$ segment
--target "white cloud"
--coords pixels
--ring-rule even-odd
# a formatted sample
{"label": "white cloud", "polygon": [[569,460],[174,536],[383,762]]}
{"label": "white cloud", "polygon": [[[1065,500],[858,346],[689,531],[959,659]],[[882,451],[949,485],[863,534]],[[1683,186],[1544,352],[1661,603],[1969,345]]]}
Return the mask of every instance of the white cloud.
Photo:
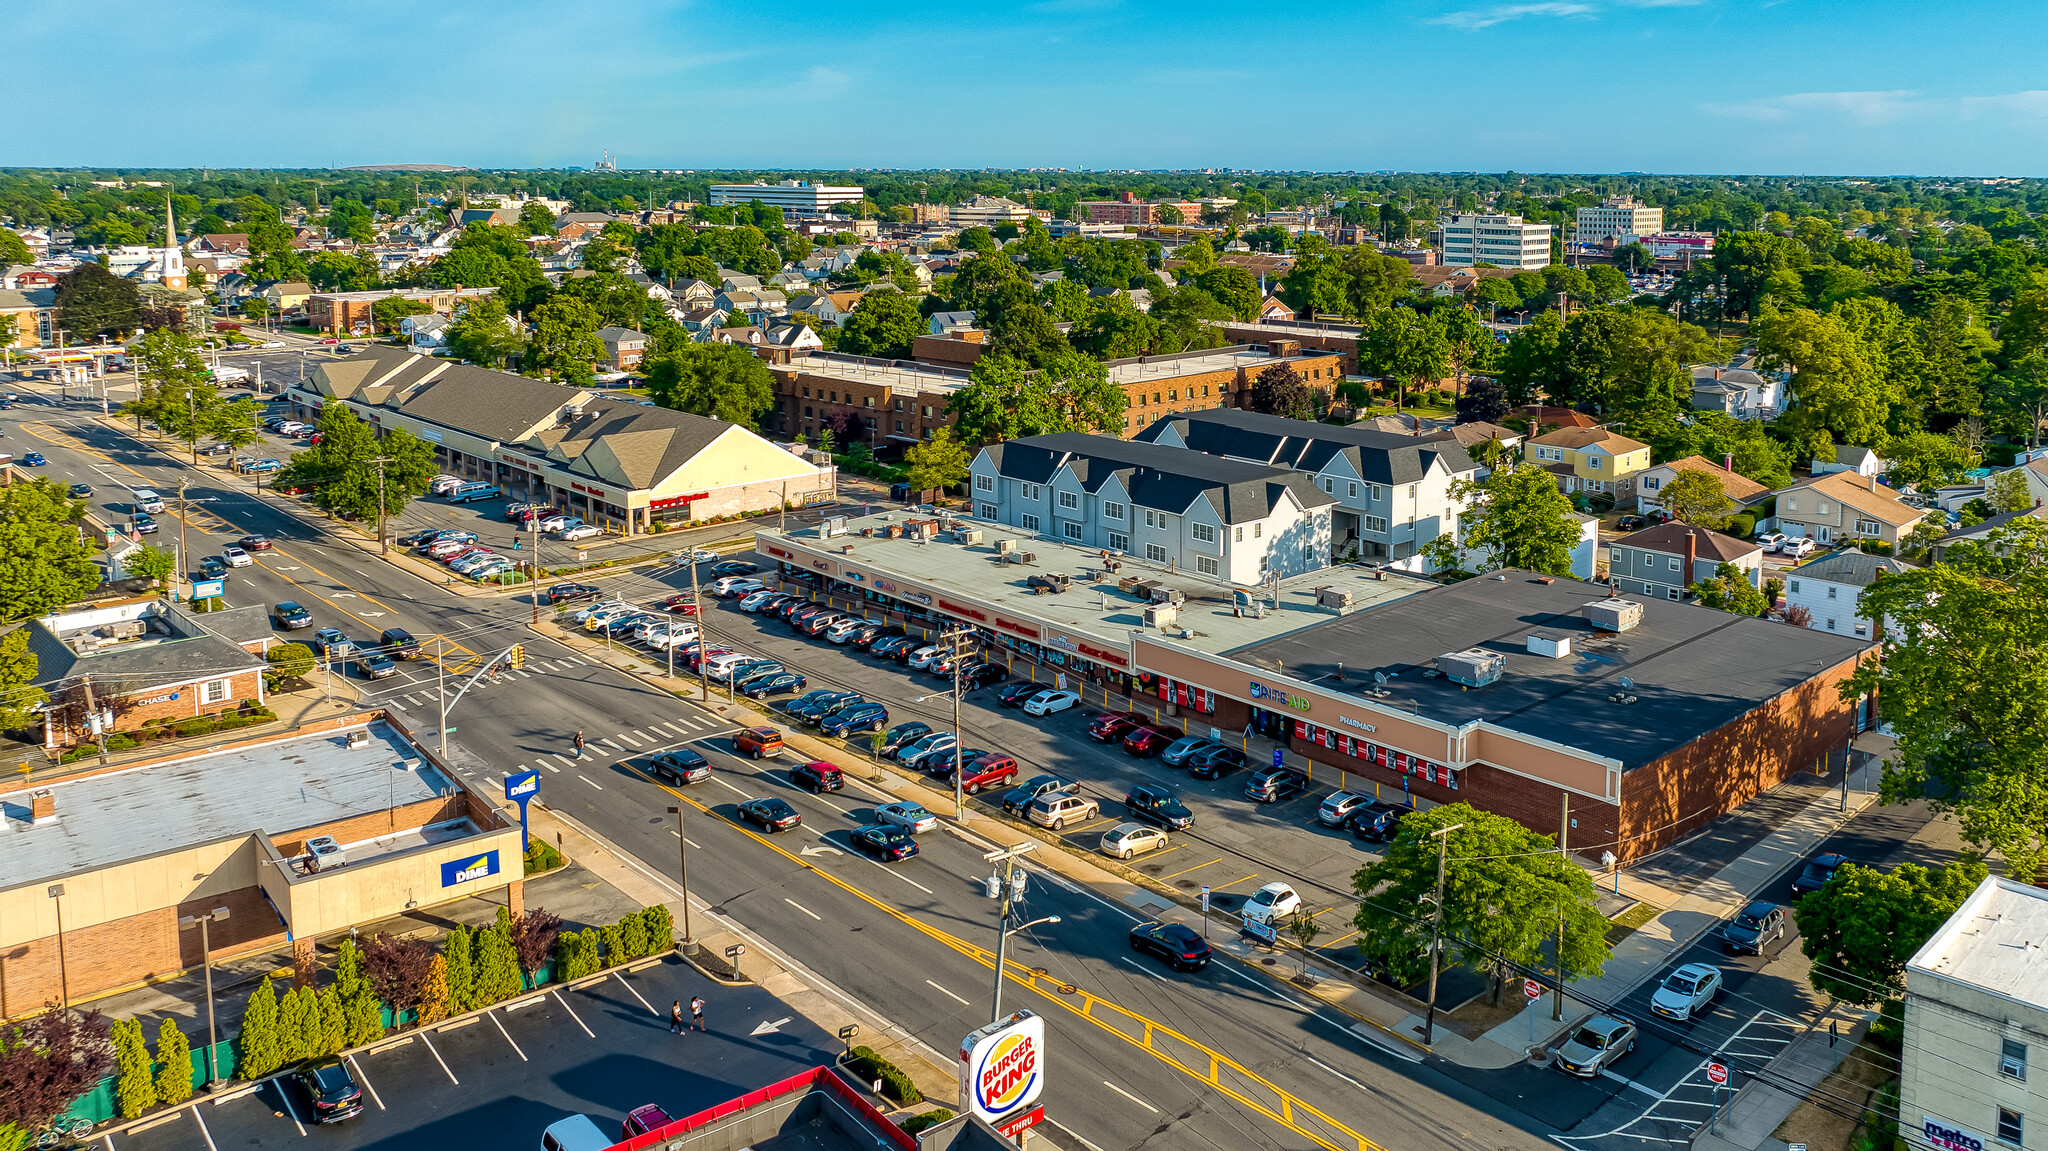
{"label": "white cloud", "polygon": [[1537,0],[1537,2],[1498,5],[1487,9],[1452,12],[1428,21],[1466,30],[1479,30],[1513,20],[1531,17],[1568,17],[1589,16],[1599,11],[1594,5],[1573,0]]}
{"label": "white cloud", "polygon": [[1773,123],[1800,121],[1843,122],[1856,127],[1874,127],[1910,121],[1957,122],[1975,120],[2048,120],[2048,91],[2034,90],[1989,96],[1929,97],[1916,90],[1810,92],[1758,98],[1739,102],[1702,104],[1702,109],[1712,115]]}

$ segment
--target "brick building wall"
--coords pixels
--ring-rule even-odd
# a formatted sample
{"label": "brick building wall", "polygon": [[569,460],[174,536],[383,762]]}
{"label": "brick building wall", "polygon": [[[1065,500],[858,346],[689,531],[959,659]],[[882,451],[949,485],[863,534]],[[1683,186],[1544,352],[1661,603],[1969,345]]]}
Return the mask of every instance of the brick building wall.
{"label": "brick building wall", "polygon": [[[1305,350],[1330,352],[1338,357],[1339,379],[1348,374],[1358,374],[1357,345],[1360,331],[1354,327],[1349,330],[1319,331],[1315,329],[1287,329],[1284,338],[1297,342]],[[1266,343],[1276,337],[1275,332],[1255,324],[1225,323],[1222,328],[1225,339],[1231,343]]]}
{"label": "brick building wall", "polygon": [[[1244,408],[1250,404],[1250,390],[1258,374],[1281,359],[1240,366],[1135,379],[1121,384],[1127,398],[1125,437],[1135,433],[1159,418],[1175,412],[1220,407]],[[1340,355],[1310,351],[1285,358],[1312,389],[1328,393],[1344,374]],[[1131,361],[1115,361],[1120,364],[1141,362],[1143,358]]]}
{"label": "brick building wall", "polygon": [[[214,676],[178,684],[170,684],[135,694],[128,698],[150,700],[116,716],[114,731],[138,731],[157,719],[170,726],[181,720],[214,715],[235,709],[245,701],[261,702],[262,696],[261,669],[253,668],[228,676]],[[45,732],[45,747],[68,748],[88,740],[88,733],[82,729],[48,722]],[[219,703],[203,704],[201,685],[224,678],[229,681],[227,697]]]}
{"label": "brick building wall", "polygon": [[322,835],[330,836],[343,845],[373,839],[396,830],[405,830],[471,816],[465,793],[406,804],[391,810],[381,810],[273,835],[272,842],[280,854],[289,858],[304,853],[306,841]]}
{"label": "brick building wall", "polygon": [[180,930],[178,919],[227,906],[230,918],[208,926],[209,942],[216,960],[279,946],[285,939],[285,927],[258,887],[252,886],[64,933],[61,952],[55,935],[0,950],[0,1019],[30,1013],[59,1000],[67,985],[71,1002],[185,970],[202,962],[199,930]]}
{"label": "brick building wall", "polygon": [[977,329],[963,337],[954,335],[919,335],[914,338],[912,357],[918,361],[949,367],[971,367],[989,347],[985,342],[986,332]]}
{"label": "brick building wall", "polygon": [[[887,446],[889,435],[926,439],[931,432],[954,422],[944,411],[951,392],[920,391],[914,395],[897,394],[887,381],[851,379],[816,374],[797,367],[776,371],[776,393],[775,432],[785,436],[812,435],[826,426],[839,427],[842,420],[857,420],[864,429],[873,420],[872,439],[877,448]],[[861,443],[869,439],[867,432],[862,432]]]}

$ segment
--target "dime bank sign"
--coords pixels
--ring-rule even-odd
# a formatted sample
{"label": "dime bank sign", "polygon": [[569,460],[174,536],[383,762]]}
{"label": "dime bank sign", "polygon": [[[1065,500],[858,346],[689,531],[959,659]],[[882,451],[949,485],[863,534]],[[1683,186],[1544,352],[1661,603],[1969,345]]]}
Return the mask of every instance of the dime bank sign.
{"label": "dime bank sign", "polygon": [[1022,1010],[1001,1021],[972,1032],[962,1040],[959,1053],[959,1089],[962,1108],[980,1116],[1004,1134],[1013,1136],[1043,1119],[1043,1106],[1036,1106],[1044,1085],[1044,1024],[1041,1016]]}

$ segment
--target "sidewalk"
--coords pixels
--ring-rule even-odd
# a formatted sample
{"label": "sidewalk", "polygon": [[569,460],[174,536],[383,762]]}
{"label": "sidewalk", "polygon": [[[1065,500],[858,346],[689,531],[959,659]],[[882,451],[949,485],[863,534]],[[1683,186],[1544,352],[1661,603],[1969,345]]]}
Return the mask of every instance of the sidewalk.
{"label": "sidewalk", "polygon": [[[1866,1034],[1873,1011],[1841,1006],[1821,1019],[1769,1064],[1773,1084],[1751,1078],[1713,1120],[1698,1127],[1690,1144],[1697,1151],[1784,1151],[1788,1145],[1772,1136],[1785,1121],[1857,1047]],[[1827,1029],[1831,1023],[1847,1024],[1837,1039]]]}
{"label": "sidewalk", "polygon": [[239,740],[288,732],[313,719],[321,719],[356,706],[359,698],[357,683],[340,676],[333,681],[331,701],[321,673],[314,672],[307,688],[287,693],[271,693],[263,702],[278,718],[222,732],[177,739],[153,740],[123,751],[110,751],[103,765],[95,755],[59,766],[39,744],[16,744],[20,749],[13,757],[25,766],[35,762],[34,770],[21,772],[20,787],[40,787],[69,779],[121,769],[132,764],[194,754],[225,740]]}

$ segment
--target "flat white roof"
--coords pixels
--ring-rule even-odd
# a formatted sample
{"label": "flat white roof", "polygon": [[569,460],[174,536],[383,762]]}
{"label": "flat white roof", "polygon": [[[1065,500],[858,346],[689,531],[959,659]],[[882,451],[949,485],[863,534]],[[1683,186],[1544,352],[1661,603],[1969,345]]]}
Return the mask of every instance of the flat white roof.
{"label": "flat white roof", "polygon": [[1916,970],[2048,1010],[2048,891],[2004,877],[1988,877],[1908,963],[1908,971]]}
{"label": "flat white roof", "polygon": [[[1155,379],[1164,380],[1186,375],[1233,369],[1249,365],[1266,366],[1287,361],[1290,357],[1275,357],[1262,348],[1258,350],[1239,347],[1199,354],[1153,359],[1141,363],[1134,359],[1107,364],[1108,378],[1112,383],[1127,384]],[[1333,355],[1337,353],[1315,349],[1304,349],[1303,355],[1313,357]]]}

